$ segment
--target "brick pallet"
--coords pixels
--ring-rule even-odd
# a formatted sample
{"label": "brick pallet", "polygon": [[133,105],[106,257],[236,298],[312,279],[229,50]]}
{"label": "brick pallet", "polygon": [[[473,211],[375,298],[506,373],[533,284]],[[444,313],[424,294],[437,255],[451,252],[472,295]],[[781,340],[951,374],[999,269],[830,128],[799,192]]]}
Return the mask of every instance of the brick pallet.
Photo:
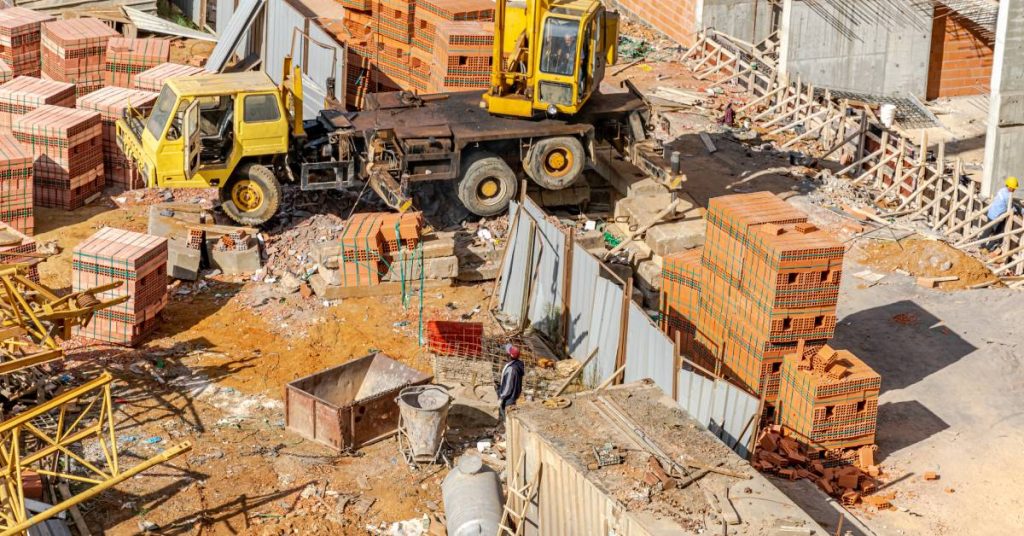
{"label": "brick pallet", "polygon": [[26,76],[39,77],[41,73],[41,23],[53,21],[55,17],[20,7],[12,7],[0,10],[0,58],[11,68],[11,77]]}
{"label": "brick pallet", "polygon": [[166,238],[105,227],[74,249],[72,261],[72,290],[77,291],[117,281],[124,282],[120,287],[96,296],[102,300],[127,295],[132,297],[124,303],[97,313],[87,327],[77,328],[77,333],[88,338],[133,347],[156,326],[157,316],[168,301],[166,267],[168,255]]}
{"label": "brick pallet", "polygon": [[13,78],[13,71],[6,61],[0,59],[0,84],[2,84],[11,81]]}
{"label": "brick pallet", "polygon": [[54,80],[76,84],[76,96],[82,96],[105,86],[105,68],[107,47],[110,39],[121,35],[98,19],[85,18],[49,22],[42,24],[42,38],[43,74]]}
{"label": "brick pallet", "polygon": [[149,69],[167,62],[170,54],[170,43],[167,39],[151,38],[132,38],[114,37],[108,41],[105,59],[105,82],[107,86],[116,86],[124,88],[132,88],[137,75]]}
{"label": "brick pallet", "polygon": [[375,34],[393,39],[399,42],[407,44],[411,43],[414,29],[415,9],[415,0],[374,0],[371,28]]}
{"label": "brick pallet", "polygon": [[15,118],[30,112],[43,105],[52,105],[75,108],[75,87],[71,84],[47,80],[25,76],[21,76],[0,86],[0,128],[10,129],[13,124]]}
{"label": "brick pallet", "polygon": [[99,112],[44,105],[16,120],[13,130],[15,137],[36,157],[33,169],[34,204],[39,206],[63,208],[69,210],[82,206],[90,196],[101,191],[104,185],[102,126]]}
{"label": "brick pallet", "polygon": [[119,87],[107,87],[79,98],[77,103],[79,109],[99,112],[101,116],[104,162],[107,183],[127,189],[144,188],[141,177],[117,145],[116,134],[116,120],[122,117],[129,105],[136,109],[151,108],[157,97],[157,93]]}
{"label": "brick pallet", "polygon": [[861,360],[848,351],[836,350],[827,345],[816,351],[802,351],[786,356],[782,368],[782,384],[778,401],[780,422],[814,452],[853,448],[873,444],[875,439],[878,399],[881,377]]}
{"label": "brick pallet", "polygon": [[[35,240],[20,232],[16,229],[6,224],[0,224],[0,253],[35,253],[37,250]],[[4,255],[0,257],[0,264],[5,264],[32,263],[35,259],[31,257],[20,257],[13,255]],[[33,281],[39,282],[38,269],[36,265],[32,265],[29,269],[28,274],[28,278]]]}
{"label": "brick pallet", "polygon": [[437,26],[446,22],[459,21],[494,21],[494,3],[489,0],[418,0],[416,4],[415,25],[412,44],[417,48],[425,52],[428,57],[432,56]]}
{"label": "brick pallet", "polygon": [[[34,231],[33,200],[33,184],[32,175],[34,158],[12,134],[0,133],[0,221],[22,233],[30,236]],[[0,264],[9,260],[0,258]]]}
{"label": "brick pallet", "polygon": [[488,87],[490,79],[493,50],[493,24],[485,22],[465,21],[443,22],[437,26],[434,41],[432,64],[430,68],[431,76],[430,90],[438,92],[453,91]]}
{"label": "brick pallet", "polygon": [[162,64],[152,67],[135,75],[132,86],[136,89],[147,91],[158,92],[162,90],[165,81],[172,78],[178,78],[194,76],[204,73],[203,68],[187,65],[183,65],[172,63],[162,63]]}

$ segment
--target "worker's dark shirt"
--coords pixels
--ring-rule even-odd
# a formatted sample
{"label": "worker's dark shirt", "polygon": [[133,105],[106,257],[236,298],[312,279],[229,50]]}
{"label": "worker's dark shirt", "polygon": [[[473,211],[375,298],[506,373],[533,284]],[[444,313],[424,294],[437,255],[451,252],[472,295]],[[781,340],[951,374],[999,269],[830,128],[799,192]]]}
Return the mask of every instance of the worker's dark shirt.
{"label": "worker's dark shirt", "polygon": [[498,399],[505,405],[514,405],[522,393],[522,380],[525,372],[525,368],[521,360],[515,359],[507,362],[502,369],[498,391]]}

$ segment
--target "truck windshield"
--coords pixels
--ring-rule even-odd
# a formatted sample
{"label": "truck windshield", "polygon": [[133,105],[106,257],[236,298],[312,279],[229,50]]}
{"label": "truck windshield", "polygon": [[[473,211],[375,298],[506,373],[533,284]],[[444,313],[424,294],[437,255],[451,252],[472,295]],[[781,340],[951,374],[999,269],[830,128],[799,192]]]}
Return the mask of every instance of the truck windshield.
{"label": "truck windshield", "polygon": [[155,104],[153,110],[147,123],[147,129],[153,137],[159,140],[162,134],[176,102],[178,96],[166,85],[161,91]]}
{"label": "truck windshield", "polygon": [[578,21],[553,17],[549,17],[545,21],[541,64],[540,68],[543,73],[567,76],[573,75],[575,68],[576,53],[578,37]]}

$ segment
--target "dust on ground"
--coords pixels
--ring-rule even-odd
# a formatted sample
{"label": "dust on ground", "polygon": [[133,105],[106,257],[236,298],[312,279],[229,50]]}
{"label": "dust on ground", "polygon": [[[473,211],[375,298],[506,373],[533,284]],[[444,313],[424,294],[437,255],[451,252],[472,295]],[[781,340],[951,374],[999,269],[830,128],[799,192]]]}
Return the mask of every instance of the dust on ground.
{"label": "dust on ground", "polygon": [[860,262],[878,269],[890,271],[903,270],[917,277],[959,276],[959,280],[939,283],[938,288],[944,290],[959,290],[978,284],[991,281],[995,277],[985,265],[975,258],[941,241],[913,237],[901,240],[885,241],[873,240],[863,246]]}

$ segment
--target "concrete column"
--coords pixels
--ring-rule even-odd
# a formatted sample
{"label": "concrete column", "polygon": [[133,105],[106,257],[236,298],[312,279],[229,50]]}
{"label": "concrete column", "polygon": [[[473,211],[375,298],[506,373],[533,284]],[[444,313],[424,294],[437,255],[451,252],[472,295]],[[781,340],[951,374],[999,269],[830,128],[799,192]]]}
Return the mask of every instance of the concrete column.
{"label": "concrete column", "polygon": [[794,0],[783,0],[782,7],[778,30],[779,34],[779,50],[777,71],[781,79],[785,80],[789,74],[788,69],[791,41],[793,6]]}
{"label": "concrete column", "polygon": [[985,147],[984,174],[982,185],[982,195],[992,196],[1001,186],[1006,176],[1024,176],[1024,22],[1024,0],[1000,0],[994,53],[988,128]]}

